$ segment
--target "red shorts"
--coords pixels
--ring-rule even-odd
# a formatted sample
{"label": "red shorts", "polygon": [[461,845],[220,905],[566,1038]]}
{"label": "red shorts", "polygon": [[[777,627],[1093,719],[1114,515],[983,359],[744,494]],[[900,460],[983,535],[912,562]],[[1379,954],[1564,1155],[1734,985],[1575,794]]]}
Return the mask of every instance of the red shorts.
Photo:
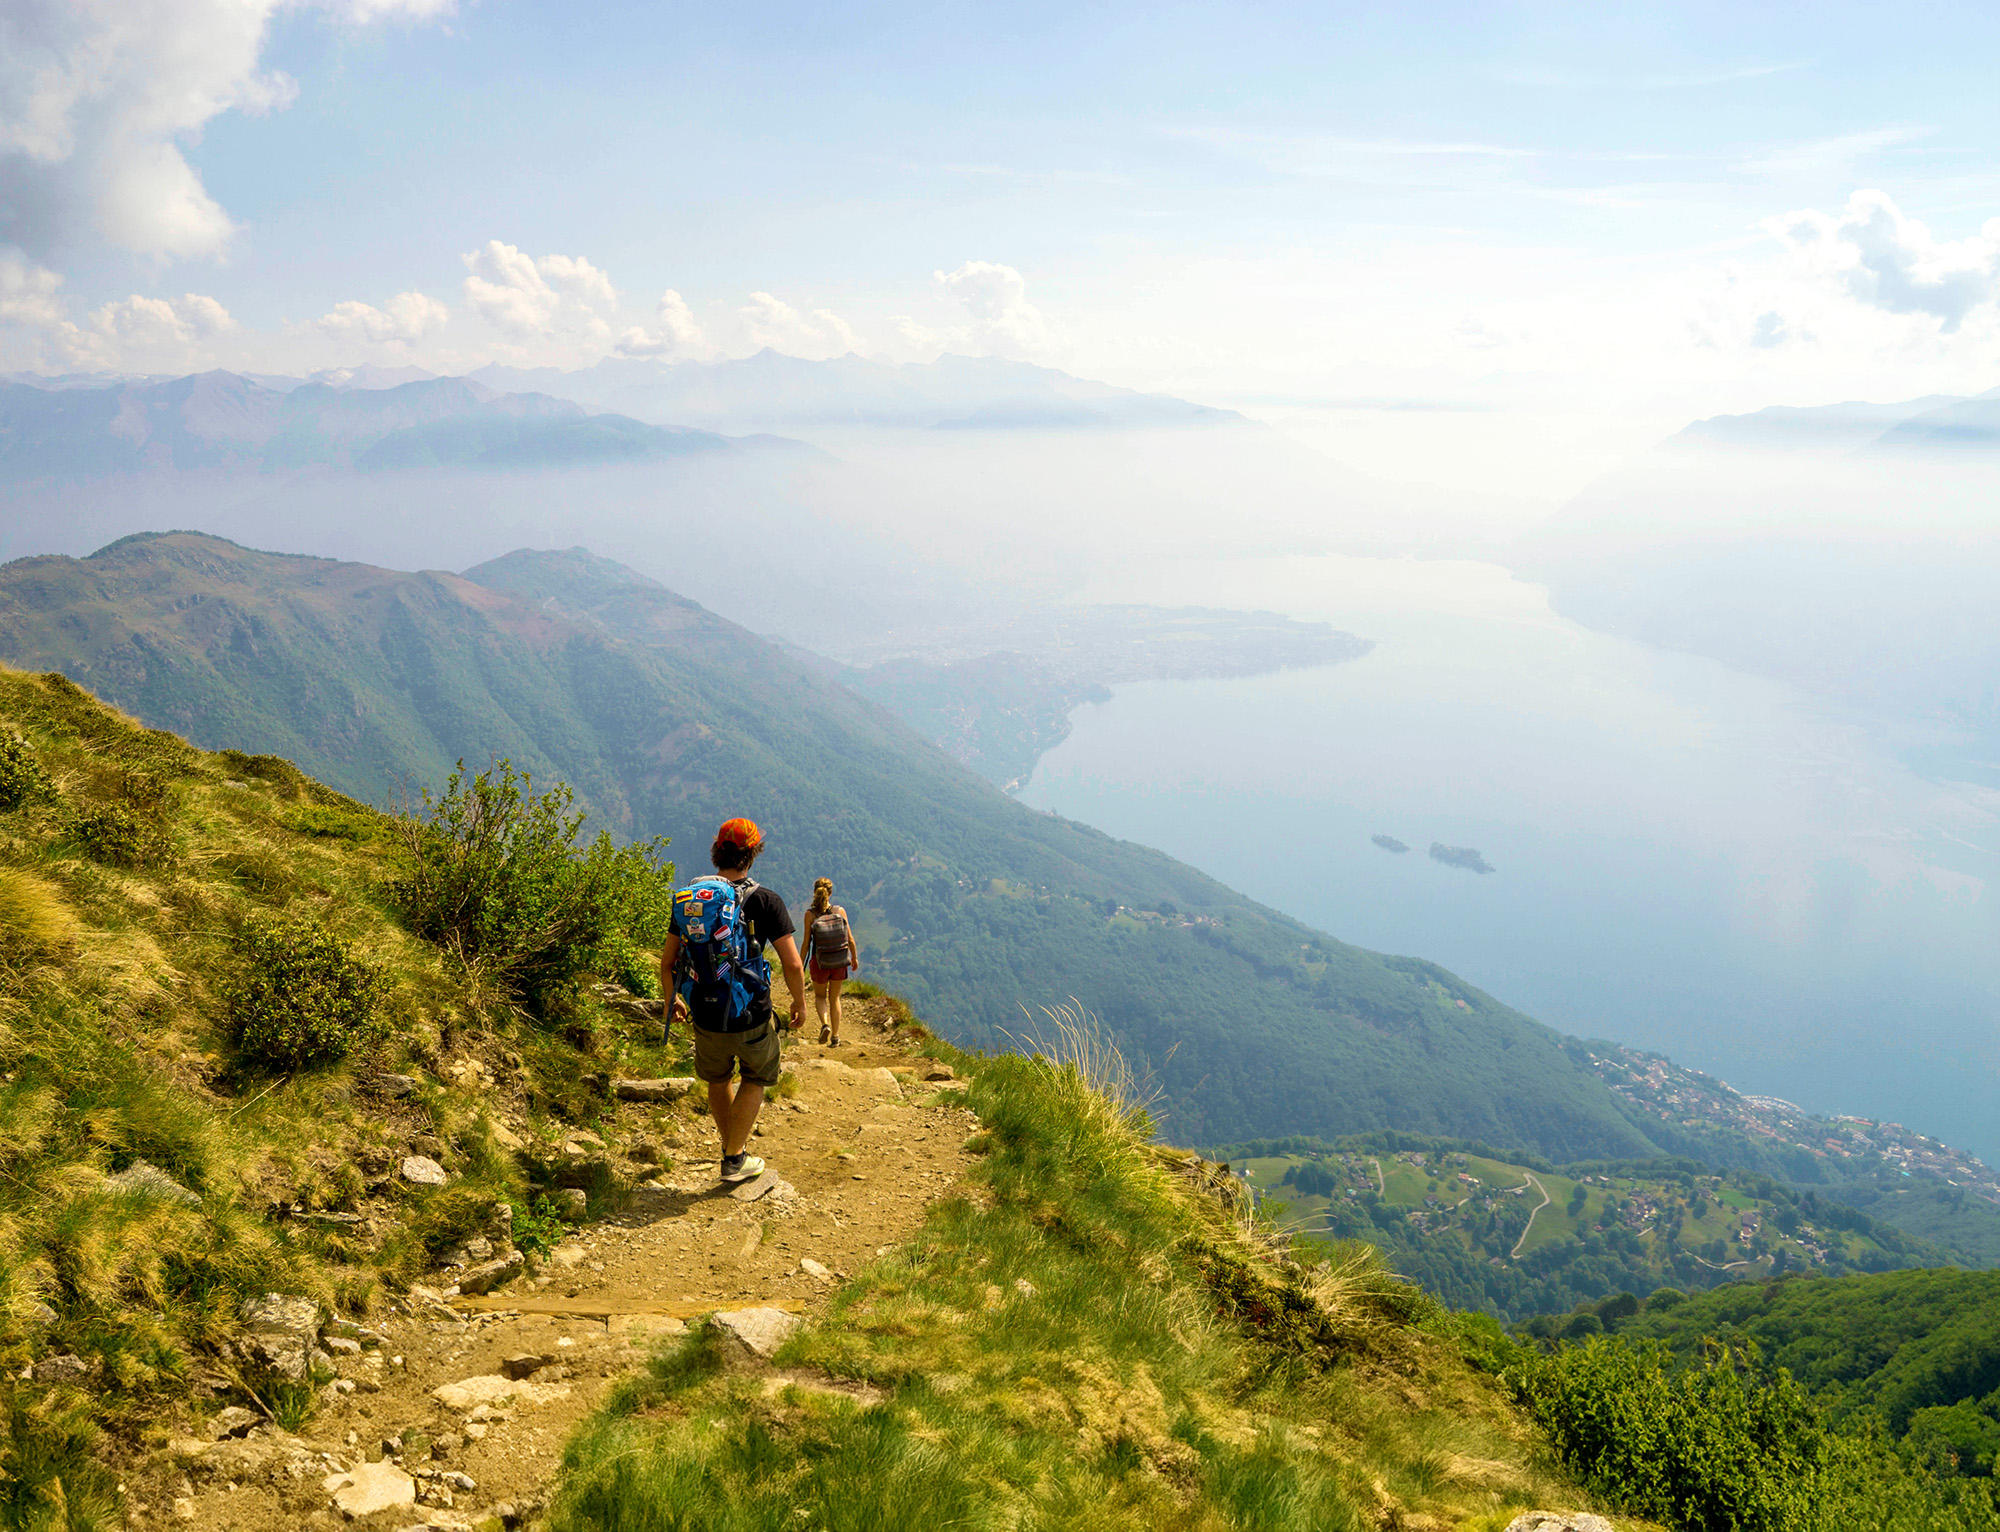
{"label": "red shorts", "polygon": [[844,963],[829,967],[824,967],[813,961],[809,966],[809,971],[812,981],[817,984],[842,981],[849,975],[850,967]]}

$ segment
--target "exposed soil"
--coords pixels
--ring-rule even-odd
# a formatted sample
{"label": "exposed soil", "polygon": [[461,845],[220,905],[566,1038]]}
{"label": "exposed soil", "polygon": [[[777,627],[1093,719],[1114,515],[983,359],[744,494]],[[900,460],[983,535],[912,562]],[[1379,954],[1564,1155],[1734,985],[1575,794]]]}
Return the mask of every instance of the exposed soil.
{"label": "exposed soil", "polygon": [[[619,1107],[620,1121],[643,1125],[673,1163],[630,1194],[618,1216],[585,1227],[532,1273],[489,1296],[430,1304],[414,1290],[405,1312],[368,1322],[387,1342],[336,1362],[355,1391],[328,1398],[294,1438],[266,1424],[226,1450],[208,1448],[214,1432],[202,1430],[127,1472],[127,1521],[134,1527],[195,1526],[256,1532],[343,1525],[326,1483],[330,1475],[387,1457],[451,1504],[383,1511],[355,1526],[471,1528],[497,1515],[508,1526],[526,1520],[549,1493],[566,1436],[666,1336],[704,1313],[772,1306],[811,1318],[843,1277],[905,1238],[966,1170],[965,1141],[978,1124],[951,1083],[924,1081],[932,1066],[893,1041],[882,1001],[848,1001],[843,1045],[819,1046],[811,1022],[787,1043],[786,1066],[799,1080],[796,1096],[767,1103],[750,1150],[766,1159],[774,1185],[753,1201],[718,1182],[714,1126],[692,1104]],[[448,1406],[432,1394],[440,1386],[500,1374],[507,1358],[548,1357],[505,1398]],[[423,1474],[463,1475],[458,1486]],[[827,1269],[821,1277],[800,1265],[807,1259]]]}

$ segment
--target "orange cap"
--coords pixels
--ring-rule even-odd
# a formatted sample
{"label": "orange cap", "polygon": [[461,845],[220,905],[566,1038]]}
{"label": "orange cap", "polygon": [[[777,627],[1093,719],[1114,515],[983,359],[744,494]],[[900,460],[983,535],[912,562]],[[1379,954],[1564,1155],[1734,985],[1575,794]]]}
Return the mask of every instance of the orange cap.
{"label": "orange cap", "polygon": [[716,843],[732,845],[747,850],[757,850],[762,844],[762,835],[755,823],[746,818],[738,817],[726,821],[717,832]]}

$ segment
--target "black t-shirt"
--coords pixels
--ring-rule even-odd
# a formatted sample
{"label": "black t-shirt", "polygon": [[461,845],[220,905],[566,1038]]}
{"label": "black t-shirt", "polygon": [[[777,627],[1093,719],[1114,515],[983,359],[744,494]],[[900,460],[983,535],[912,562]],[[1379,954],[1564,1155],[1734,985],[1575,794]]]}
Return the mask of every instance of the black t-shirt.
{"label": "black t-shirt", "polygon": [[773,889],[756,884],[743,900],[744,919],[752,944],[760,950],[797,931],[783,898]]}
{"label": "black t-shirt", "polygon": [[[775,890],[757,884],[743,900],[744,919],[753,948],[761,954],[764,948],[784,937],[794,935],[796,928],[785,902]],[[758,1022],[769,1021],[771,1014],[771,1007],[768,1000],[755,1017]],[[778,980],[774,974],[773,988]]]}

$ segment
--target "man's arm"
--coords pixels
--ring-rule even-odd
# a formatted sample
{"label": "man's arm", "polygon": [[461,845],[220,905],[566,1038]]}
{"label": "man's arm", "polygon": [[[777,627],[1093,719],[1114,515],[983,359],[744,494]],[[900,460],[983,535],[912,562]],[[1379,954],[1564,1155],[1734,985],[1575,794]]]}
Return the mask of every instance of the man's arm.
{"label": "man's arm", "polygon": [[676,998],[675,970],[683,943],[678,935],[670,934],[665,939],[660,959],[659,976],[661,993],[665,1003],[664,1017],[670,1026],[675,1016]]}
{"label": "man's arm", "polygon": [[774,944],[791,998],[790,1026],[794,1031],[803,1024],[805,1008],[805,975],[795,938],[789,933],[778,938]]}

